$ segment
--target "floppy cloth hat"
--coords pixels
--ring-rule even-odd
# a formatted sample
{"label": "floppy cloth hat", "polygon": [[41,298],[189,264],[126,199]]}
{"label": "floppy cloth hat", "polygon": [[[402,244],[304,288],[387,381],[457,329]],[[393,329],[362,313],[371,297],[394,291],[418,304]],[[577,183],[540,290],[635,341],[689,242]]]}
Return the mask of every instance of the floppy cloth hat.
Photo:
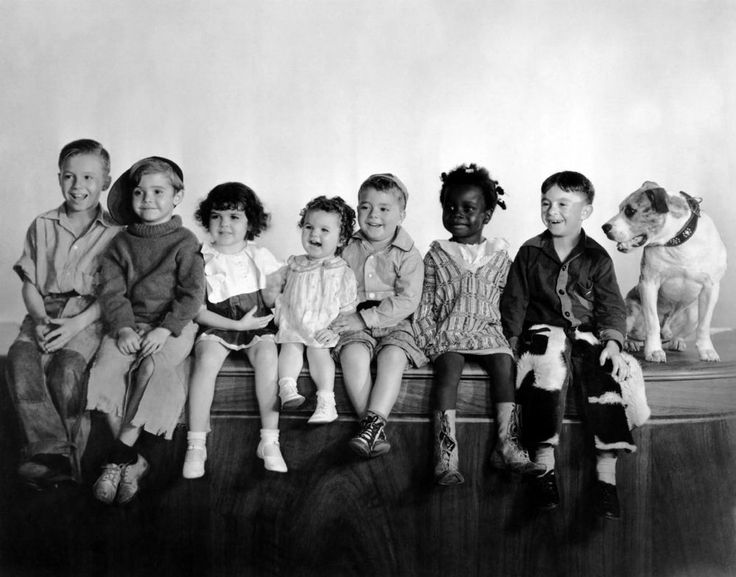
{"label": "floppy cloth hat", "polygon": [[396,176],[390,173],[378,173],[372,175],[367,178],[364,184],[374,179],[382,178],[391,181],[402,193],[406,202],[408,202],[408,198],[409,194],[407,189],[403,182]]}
{"label": "floppy cloth hat", "polygon": [[142,162],[155,160],[164,162],[169,165],[172,169],[183,182],[183,173],[180,167],[174,162],[166,158],[158,156],[152,156],[139,160],[123,173],[119,177],[112,186],[107,197],[107,205],[109,213],[115,222],[122,225],[128,225],[137,221],[137,216],[134,212],[132,206],[132,193],[137,183],[132,180],[131,169]]}

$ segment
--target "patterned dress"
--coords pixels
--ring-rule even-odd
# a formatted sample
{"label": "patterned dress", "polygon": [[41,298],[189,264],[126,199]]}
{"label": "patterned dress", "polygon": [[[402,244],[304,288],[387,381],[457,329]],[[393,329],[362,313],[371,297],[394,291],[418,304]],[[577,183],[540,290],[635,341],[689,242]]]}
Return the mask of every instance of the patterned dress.
{"label": "patterned dress", "polygon": [[465,245],[449,241],[434,241],[424,259],[425,274],[422,297],[418,308],[414,315],[414,329],[418,344],[431,359],[449,351],[470,354],[510,353],[509,345],[502,332],[499,303],[505,284],[511,261],[508,255],[508,243],[502,239],[485,240],[478,245]]}
{"label": "patterned dress", "polygon": [[353,272],[341,257],[335,256],[319,260],[313,260],[303,255],[288,258],[288,269],[285,288],[276,300],[275,319],[279,329],[276,339],[278,343],[301,343],[309,347],[331,348],[339,341],[336,333],[327,344],[320,344],[314,337],[316,332],[326,328],[342,312],[350,312],[356,309],[357,299],[356,279]]}

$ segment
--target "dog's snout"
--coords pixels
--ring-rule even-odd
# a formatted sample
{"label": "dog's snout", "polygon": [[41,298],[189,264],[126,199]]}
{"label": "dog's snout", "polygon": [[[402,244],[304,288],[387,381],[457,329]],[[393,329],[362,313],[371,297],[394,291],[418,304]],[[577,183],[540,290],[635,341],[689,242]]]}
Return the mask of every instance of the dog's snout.
{"label": "dog's snout", "polygon": [[602,225],[602,229],[604,233],[608,235],[612,228],[612,226],[610,223],[606,223]]}

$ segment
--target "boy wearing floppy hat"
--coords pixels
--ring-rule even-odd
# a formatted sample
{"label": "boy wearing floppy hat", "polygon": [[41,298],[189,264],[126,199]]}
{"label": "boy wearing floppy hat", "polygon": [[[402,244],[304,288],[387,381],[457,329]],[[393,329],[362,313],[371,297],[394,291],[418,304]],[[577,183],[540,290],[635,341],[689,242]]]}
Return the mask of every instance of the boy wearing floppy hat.
{"label": "boy wearing floppy hat", "polygon": [[98,297],[107,331],[90,374],[87,408],[107,413],[108,423],[116,440],[101,474],[94,486],[95,498],[106,503],[127,503],[138,493],[140,479],[147,473],[150,466],[147,459],[139,453],[136,443],[142,431],[171,438],[186,400],[184,362],[191,350],[196,332],[196,325],[193,321],[204,300],[203,264],[197,237],[182,225],[181,218],[172,213],[184,197],[183,172],[173,161],[160,157],[149,157],[137,162],[116,181],[108,196],[108,209],[115,220],[128,227],[111,242],[102,260],[102,281]]}

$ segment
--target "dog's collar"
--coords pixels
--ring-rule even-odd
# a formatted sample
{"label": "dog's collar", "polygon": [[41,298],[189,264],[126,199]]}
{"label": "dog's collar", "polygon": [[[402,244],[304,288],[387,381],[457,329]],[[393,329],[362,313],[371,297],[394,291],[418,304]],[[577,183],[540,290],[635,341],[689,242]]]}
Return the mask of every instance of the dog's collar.
{"label": "dog's collar", "polygon": [[694,233],[696,231],[698,220],[700,216],[700,203],[703,202],[701,198],[695,198],[682,191],[679,193],[684,196],[691,210],[691,215],[687,222],[674,237],[665,243],[663,245],[668,247],[681,245],[689,239]]}

